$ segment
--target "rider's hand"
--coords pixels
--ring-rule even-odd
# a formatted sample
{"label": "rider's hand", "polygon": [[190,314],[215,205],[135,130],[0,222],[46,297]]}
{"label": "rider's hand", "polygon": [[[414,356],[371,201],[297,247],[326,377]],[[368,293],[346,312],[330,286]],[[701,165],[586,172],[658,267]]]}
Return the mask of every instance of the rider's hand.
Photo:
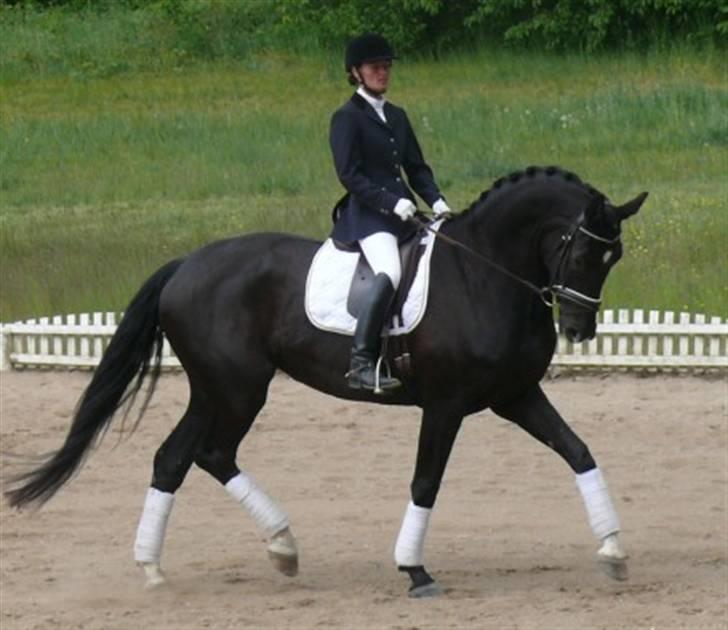
{"label": "rider's hand", "polygon": [[436,218],[440,217],[447,214],[452,214],[452,211],[444,199],[440,198],[433,204],[432,208]]}
{"label": "rider's hand", "polygon": [[402,221],[406,221],[414,215],[416,211],[416,207],[412,201],[406,198],[401,198],[395,206],[393,211]]}

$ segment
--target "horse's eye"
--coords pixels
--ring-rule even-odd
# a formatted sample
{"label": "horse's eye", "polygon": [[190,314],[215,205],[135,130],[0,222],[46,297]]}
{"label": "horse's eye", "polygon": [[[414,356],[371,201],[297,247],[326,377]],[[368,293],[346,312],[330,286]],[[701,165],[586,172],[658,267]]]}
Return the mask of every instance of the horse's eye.
{"label": "horse's eye", "polygon": [[573,257],[572,261],[573,269],[581,271],[585,269],[586,263],[586,258],[583,254],[578,254]]}

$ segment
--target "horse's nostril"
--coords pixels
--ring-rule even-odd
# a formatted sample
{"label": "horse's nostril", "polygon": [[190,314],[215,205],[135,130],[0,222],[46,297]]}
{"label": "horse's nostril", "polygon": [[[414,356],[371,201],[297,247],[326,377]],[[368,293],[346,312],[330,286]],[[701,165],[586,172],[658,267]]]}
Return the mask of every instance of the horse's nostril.
{"label": "horse's nostril", "polygon": [[568,326],[565,330],[565,335],[570,342],[576,343],[580,342],[582,339],[580,332],[576,329]]}

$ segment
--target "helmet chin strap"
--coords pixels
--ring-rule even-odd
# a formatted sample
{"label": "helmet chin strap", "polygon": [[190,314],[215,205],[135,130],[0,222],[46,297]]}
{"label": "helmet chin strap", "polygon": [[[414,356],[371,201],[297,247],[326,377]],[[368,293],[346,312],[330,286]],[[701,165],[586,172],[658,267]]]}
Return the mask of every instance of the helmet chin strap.
{"label": "helmet chin strap", "polygon": [[354,67],[352,71],[360,86],[371,96],[378,99],[382,97],[386,91],[386,89],[382,91],[378,92],[371,89],[362,78],[359,72],[358,68]]}
{"label": "helmet chin strap", "polygon": [[377,92],[372,90],[366,84],[362,82],[362,85],[368,94],[375,98],[380,99],[382,98],[386,91],[386,90],[381,91]]}

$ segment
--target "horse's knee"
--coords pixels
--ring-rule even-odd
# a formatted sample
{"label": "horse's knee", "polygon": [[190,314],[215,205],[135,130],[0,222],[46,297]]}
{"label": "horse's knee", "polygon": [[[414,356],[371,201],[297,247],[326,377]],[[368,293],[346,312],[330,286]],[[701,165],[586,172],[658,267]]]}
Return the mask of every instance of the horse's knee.
{"label": "horse's knee", "polygon": [[156,453],[154,459],[154,466],[152,484],[153,487],[163,492],[174,493],[182,484],[191,464],[191,460],[183,458],[163,446]]}
{"label": "horse's knee", "polygon": [[194,461],[196,465],[209,474],[224,485],[239,472],[233,456],[218,449],[202,449],[195,454]]}

